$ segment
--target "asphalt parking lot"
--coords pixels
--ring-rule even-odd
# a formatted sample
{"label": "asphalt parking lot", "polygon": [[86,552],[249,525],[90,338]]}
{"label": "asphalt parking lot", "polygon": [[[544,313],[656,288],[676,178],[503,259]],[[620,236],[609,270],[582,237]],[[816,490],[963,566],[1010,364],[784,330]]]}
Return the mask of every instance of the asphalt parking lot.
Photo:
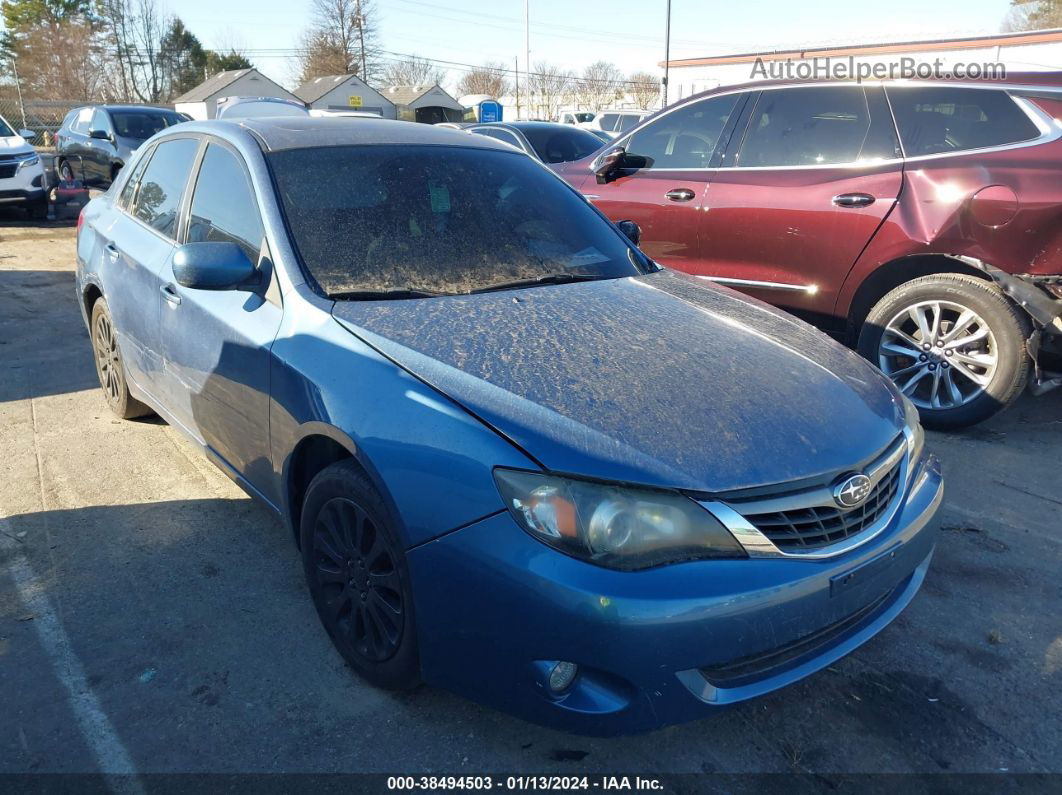
{"label": "asphalt parking lot", "polygon": [[943,459],[948,483],[942,537],[923,591],[900,619],[860,651],[796,686],[697,723],[621,739],[589,739],[535,727],[429,687],[399,697],[366,687],[345,667],[320,627],[304,587],[297,553],[286,530],[159,420],[124,422],[112,418],[99,394],[87,337],[73,294],[73,223],[29,227],[13,213],[0,219],[0,745],[0,772],[211,772],[568,773],[805,772],[825,775],[860,772],[1062,772],[1062,391],[1023,400],[1008,413],[963,434],[930,434],[929,445]]}

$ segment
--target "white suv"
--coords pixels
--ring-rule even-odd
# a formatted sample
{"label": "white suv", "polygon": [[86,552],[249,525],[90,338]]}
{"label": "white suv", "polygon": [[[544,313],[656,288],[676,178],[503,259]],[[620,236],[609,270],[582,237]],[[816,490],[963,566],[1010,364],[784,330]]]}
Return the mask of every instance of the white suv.
{"label": "white suv", "polygon": [[650,115],[653,111],[637,110],[606,110],[601,112],[589,123],[578,125],[590,129],[601,130],[614,138],[634,128],[642,120]]}
{"label": "white suv", "polygon": [[17,135],[6,120],[0,117],[0,206],[19,204],[24,206],[32,217],[39,220],[47,217],[47,199],[43,165],[37,152],[25,139],[34,137],[34,133],[29,130],[21,130]]}

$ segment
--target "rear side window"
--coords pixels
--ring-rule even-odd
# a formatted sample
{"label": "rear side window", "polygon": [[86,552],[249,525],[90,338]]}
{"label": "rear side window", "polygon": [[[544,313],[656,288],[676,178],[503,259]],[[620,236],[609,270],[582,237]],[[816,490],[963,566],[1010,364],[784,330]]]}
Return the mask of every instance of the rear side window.
{"label": "rear side window", "polygon": [[1039,136],[1039,129],[1023,110],[1003,91],[991,89],[910,86],[889,88],[888,93],[906,156],[910,157],[990,147],[1031,140]]}
{"label": "rear side window", "polygon": [[199,173],[191,205],[188,236],[189,242],[232,242],[240,246],[252,262],[258,261],[263,234],[263,226],[251,183],[243,165],[233,153],[219,145],[211,144],[207,148]]}
{"label": "rear side window", "polygon": [[626,132],[634,128],[640,122],[641,117],[637,115],[620,115],[618,118],[618,124],[616,128],[619,132]]}
{"label": "rear side window", "polygon": [[891,121],[886,114],[872,114],[866,91],[860,87],[818,86],[761,91],[737,156],[737,167],[823,166],[893,158],[896,153]]}
{"label": "rear side window", "polygon": [[658,169],[695,169],[708,168],[712,157],[726,124],[738,101],[740,95],[728,94],[692,103],[662,116],[633,135],[626,144],[628,154],[645,158],[645,168]]}
{"label": "rear side window", "polygon": [[601,116],[600,125],[601,129],[608,131],[614,131],[618,120],[617,114],[604,114]]}
{"label": "rear side window", "polygon": [[119,206],[126,210],[130,210],[132,201],[135,195],[136,189],[151,156],[149,151],[138,161],[133,172],[132,172],[121,191],[118,202]]}
{"label": "rear side window", "polygon": [[157,145],[142,177],[131,208],[132,214],[149,226],[170,238],[175,238],[177,223],[177,214],[183,190],[186,184],[198,146],[197,139],[183,138],[161,142]]}

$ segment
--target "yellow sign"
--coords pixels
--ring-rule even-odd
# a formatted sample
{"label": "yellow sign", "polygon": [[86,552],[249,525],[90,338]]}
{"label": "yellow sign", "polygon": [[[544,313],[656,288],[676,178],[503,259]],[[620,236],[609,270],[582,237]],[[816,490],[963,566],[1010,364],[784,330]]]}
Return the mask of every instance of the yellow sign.
{"label": "yellow sign", "polygon": [[348,103],[350,107],[356,107],[354,108],[362,107],[363,101],[363,97],[355,95],[348,96]]}

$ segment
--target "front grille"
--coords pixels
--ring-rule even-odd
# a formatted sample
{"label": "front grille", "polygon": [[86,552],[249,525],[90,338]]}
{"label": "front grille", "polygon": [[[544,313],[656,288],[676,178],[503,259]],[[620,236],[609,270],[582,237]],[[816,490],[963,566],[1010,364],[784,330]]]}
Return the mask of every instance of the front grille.
{"label": "front grille", "polygon": [[711,682],[720,686],[731,685],[751,677],[760,678],[770,674],[773,670],[811,654],[827,645],[849,630],[854,628],[874,613],[904,584],[884,594],[859,610],[832,624],[795,640],[762,653],[733,660],[717,666],[701,668],[701,673]]}
{"label": "front grille", "polygon": [[780,549],[814,549],[824,547],[858,534],[878,521],[887,511],[899,488],[900,466],[898,461],[889,473],[880,480],[861,507],[846,512],[834,506],[817,506],[774,512],[744,515],[746,519],[758,529]]}
{"label": "front grille", "polygon": [[0,179],[5,179],[13,177],[17,170],[17,164],[0,164]]}

